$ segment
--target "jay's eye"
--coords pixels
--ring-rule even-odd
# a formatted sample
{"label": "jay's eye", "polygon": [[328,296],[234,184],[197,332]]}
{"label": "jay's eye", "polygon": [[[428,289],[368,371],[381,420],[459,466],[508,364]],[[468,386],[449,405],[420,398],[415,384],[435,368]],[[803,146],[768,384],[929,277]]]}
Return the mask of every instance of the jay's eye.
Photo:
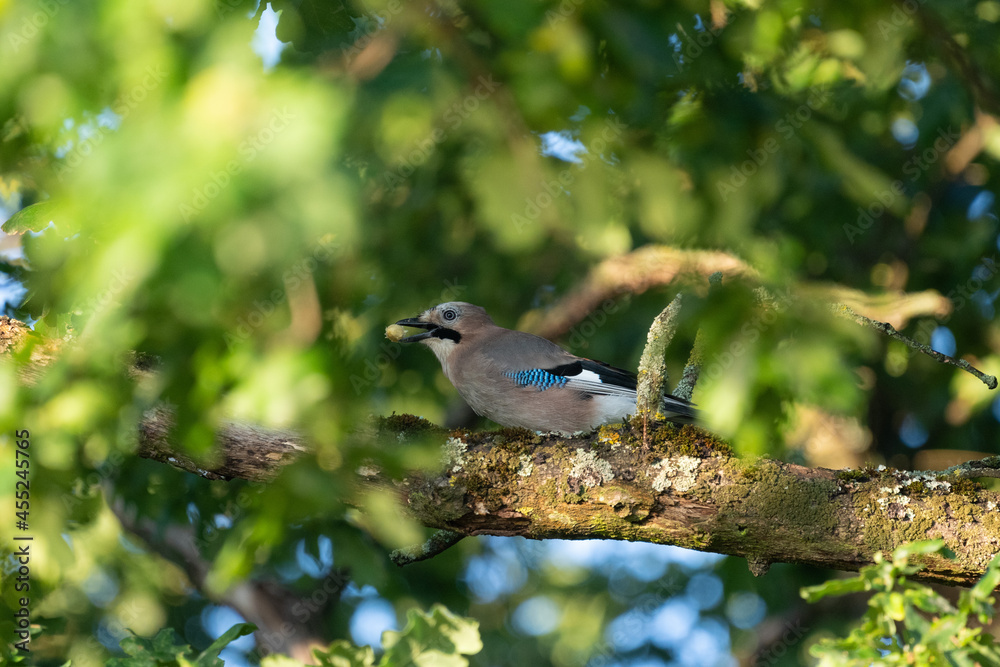
{"label": "jay's eye", "polygon": [[[448,378],[473,410],[504,426],[524,428],[534,431],[554,431],[565,435],[592,430],[603,424],[619,422],[636,411],[637,380],[634,374],[602,363],[573,355],[546,339],[497,326],[483,309],[467,302],[447,302],[435,306],[425,317],[400,320],[394,325],[399,329],[409,326],[424,329],[424,333],[398,338],[401,343],[426,342],[441,363]],[[670,421],[680,424],[694,423],[698,420],[696,408],[688,400],[667,394],[661,398],[656,411]],[[390,326],[386,336],[403,335]]]}

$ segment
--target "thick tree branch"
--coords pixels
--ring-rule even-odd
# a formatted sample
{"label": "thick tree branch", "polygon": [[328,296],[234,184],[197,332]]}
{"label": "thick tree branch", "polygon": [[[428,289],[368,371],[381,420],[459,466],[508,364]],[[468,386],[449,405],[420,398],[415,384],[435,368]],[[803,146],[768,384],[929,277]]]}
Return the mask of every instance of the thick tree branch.
{"label": "thick tree branch", "polygon": [[[717,273],[724,279],[741,278],[755,281],[759,273],[739,258],[723,251],[689,250],[657,245],[647,245],[626,254],[607,259],[592,269],[580,285],[547,309],[528,312],[520,321],[517,328],[551,339],[563,336],[592,313],[600,310],[613,300],[625,294],[640,294],[650,289],[669,285],[684,277],[695,277],[705,281]],[[890,322],[897,327],[902,327],[915,317],[924,316],[943,317],[951,313],[952,305],[949,299],[932,289],[917,293],[894,293],[873,295],[838,285],[805,284],[796,286],[793,292],[797,298],[847,304],[858,312],[871,318]]]}
{"label": "thick tree branch", "polygon": [[[258,628],[256,635],[259,645],[265,652],[286,654],[306,663],[312,661],[312,649],[328,645],[320,633],[322,614],[306,613],[304,622],[302,613],[312,611],[315,607],[274,582],[247,579],[236,582],[224,592],[214,593],[206,583],[211,564],[204,560],[193,530],[190,526],[169,525],[164,529],[155,520],[138,516],[134,510],[127,509],[121,500],[114,500],[109,504],[125,530],[140,538],[153,550],[169,561],[176,563],[184,570],[192,584],[214,601],[231,607]],[[342,573],[336,572],[322,583],[328,603],[335,603],[348,580]]]}
{"label": "thick tree branch", "polygon": [[[650,447],[642,447],[638,420],[634,427],[603,428],[591,435],[573,439],[545,438],[517,429],[458,436],[439,430],[450,459],[443,473],[418,473],[391,483],[369,467],[358,472],[364,484],[393,488],[412,516],[426,526],[448,531],[441,543],[402,558],[407,561],[440,551],[461,535],[490,535],[574,539],[595,538],[653,542],[744,557],[761,573],[773,562],[793,562],[851,571],[870,563],[876,551],[888,552],[903,542],[942,536],[956,555],[955,560],[931,559],[924,577],[944,583],[966,585],[977,581],[989,559],[1000,547],[999,493],[985,490],[963,476],[875,469],[837,472],[762,459],[750,461],[733,458],[725,445],[697,427],[661,425],[650,434]],[[211,471],[173,456],[172,465],[200,474],[266,479],[290,459],[288,433],[269,435],[257,429],[252,452],[225,452],[222,461],[245,461],[239,468],[224,463]],[[415,417],[379,418],[379,432],[394,442],[416,429],[426,435],[428,425]],[[164,441],[152,443],[141,437],[139,454],[164,460]],[[242,446],[238,437],[223,433],[219,444],[224,450]],[[977,464],[982,476],[990,475],[1000,464],[988,459]]]}
{"label": "thick tree branch", "polygon": [[689,250],[649,244],[627,254],[606,259],[594,268],[580,285],[547,310],[528,313],[519,324],[518,328],[548,338],[556,338],[564,334],[594,311],[600,310],[602,303],[626,294],[640,294],[652,288],[671,284],[681,276],[700,276],[706,278],[717,272],[727,277],[735,276],[755,278],[758,273],[742,260],[730,254],[719,251]]}
{"label": "thick tree branch", "polygon": [[[840,569],[855,569],[871,562],[875,553],[918,538],[943,537],[957,558],[930,562],[925,577],[946,583],[968,584],[977,580],[993,553],[1000,549],[999,493],[984,490],[965,477],[974,473],[906,473],[884,470],[844,473],[765,460],[743,461],[730,457],[727,447],[696,427],[655,426],[646,440],[628,425],[618,429],[604,427],[592,435],[573,439],[541,438],[529,432],[506,429],[499,432],[459,436],[440,430],[442,443],[453,458],[443,473],[418,473],[394,482],[370,470],[358,471],[363,483],[394,490],[412,515],[426,526],[449,531],[403,561],[433,554],[463,535],[519,535],[532,538],[598,538],[648,541],[746,557],[755,573],[763,573],[771,562],[798,562]],[[173,417],[168,409],[148,412],[139,427],[139,454],[212,479],[269,480],[285,465],[310,448],[294,434],[229,423],[219,428],[216,461],[201,464],[183,455],[171,438]],[[686,268],[698,273],[751,273],[742,263],[722,253],[690,253],[652,246],[627,256],[629,270],[615,277],[608,261],[590,277],[590,288],[579,289],[567,314],[612,292],[640,291]],[[427,425],[412,417],[381,419],[380,430],[396,441],[417,426],[426,433]],[[24,337],[13,321],[1,318],[0,352],[16,353]],[[21,367],[42,367],[59,347],[43,341],[32,348],[32,362]],[[976,468],[985,476],[1000,466],[985,460]],[[673,266],[655,266],[664,253],[674,253]]]}
{"label": "thick tree branch", "polygon": [[291,432],[271,431],[248,425],[231,422],[225,424],[217,433],[216,460],[210,465],[200,464],[185,454],[170,440],[170,432],[173,426],[173,415],[169,409],[160,408],[146,412],[140,426],[139,440],[141,455],[199,475],[208,479],[242,479],[265,482],[273,479],[282,464],[290,462],[307,450],[298,440],[298,436]]}

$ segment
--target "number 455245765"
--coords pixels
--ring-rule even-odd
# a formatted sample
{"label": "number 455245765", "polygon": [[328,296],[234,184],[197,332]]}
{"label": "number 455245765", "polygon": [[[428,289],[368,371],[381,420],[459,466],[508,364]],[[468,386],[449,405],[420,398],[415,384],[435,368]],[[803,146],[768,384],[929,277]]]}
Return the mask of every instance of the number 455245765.
{"label": "number 455245765", "polygon": [[30,484],[29,480],[30,460],[29,452],[30,446],[30,434],[28,429],[15,431],[16,444],[15,455],[15,464],[16,468],[15,475],[19,478],[16,482],[15,488],[17,527],[22,530],[27,530],[30,504]]}

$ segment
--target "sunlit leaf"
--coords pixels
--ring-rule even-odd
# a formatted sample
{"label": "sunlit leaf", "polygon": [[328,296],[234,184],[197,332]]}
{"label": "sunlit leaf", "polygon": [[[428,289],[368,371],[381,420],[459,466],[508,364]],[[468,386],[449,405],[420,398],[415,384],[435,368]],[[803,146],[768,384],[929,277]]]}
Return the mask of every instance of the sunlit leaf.
{"label": "sunlit leaf", "polygon": [[52,222],[51,214],[55,207],[48,201],[32,204],[21,209],[0,226],[3,232],[10,234],[22,234],[26,232],[40,232]]}

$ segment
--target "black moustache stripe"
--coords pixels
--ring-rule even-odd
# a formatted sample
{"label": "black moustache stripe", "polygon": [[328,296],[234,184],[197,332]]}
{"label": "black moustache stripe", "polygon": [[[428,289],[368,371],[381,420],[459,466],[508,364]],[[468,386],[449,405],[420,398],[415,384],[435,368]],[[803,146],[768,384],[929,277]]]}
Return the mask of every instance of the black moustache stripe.
{"label": "black moustache stripe", "polygon": [[431,333],[432,336],[444,339],[449,339],[453,341],[457,344],[461,341],[461,334],[453,329],[439,327]]}

